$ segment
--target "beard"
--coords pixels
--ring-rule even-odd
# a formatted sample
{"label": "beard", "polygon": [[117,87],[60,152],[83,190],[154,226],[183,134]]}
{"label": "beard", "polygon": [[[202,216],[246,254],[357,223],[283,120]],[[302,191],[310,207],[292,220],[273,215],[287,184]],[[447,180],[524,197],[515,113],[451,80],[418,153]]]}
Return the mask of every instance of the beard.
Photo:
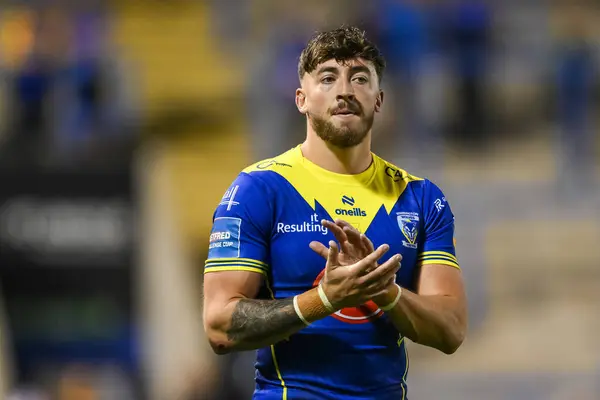
{"label": "beard", "polygon": [[309,122],[316,133],[323,141],[339,148],[348,148],[356,146],[363,142],[368,133],[372,128],[374,120],[374,114],[361,118],[359,125],[354,128],[348,126],[336,127],[333,122],[325,119],[319,116],[309,116]]}

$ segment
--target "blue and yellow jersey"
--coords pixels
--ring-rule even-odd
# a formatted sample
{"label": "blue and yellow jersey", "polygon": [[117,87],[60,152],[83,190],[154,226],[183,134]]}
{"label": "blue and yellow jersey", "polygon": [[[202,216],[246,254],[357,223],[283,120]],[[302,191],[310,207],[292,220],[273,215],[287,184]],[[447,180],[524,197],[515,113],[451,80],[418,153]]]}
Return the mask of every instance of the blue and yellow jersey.
{"label": "blue and yellow jersey", "polygon": [[[454,218],[447,200],[438,187],[428,180],[415,177],[374,155],[372,164],[365,172],[355,175],[343,175],[324,170],[303,157],[299,146],[279,156],[250,166],[239,175],[224,195],[215,212],[205,273],[224,271],[250,271],[264,275],[264,287],[260,294],[266,298],[287,298],[304,292],[316,286],[323,275],[325,260],[309,248],[309,242],[316,240],[326,245],[335,236],[320,225],[320,220],[343,218],[371,238],[376,247],[384,243],[390,244],[390,250],[380,262],[397,253],[403,256],[402,265],[397,275],[397,284],[414,291],[419,267],[425,264],[442,264],[459,269],[453,241]],[[358,308],[342,309],[331,316],[315,322],[284,341],[257,351],[255,400],[285,399],[384,399],[405,400],[407,395],[406,381],[409,363],[404,340],[386,315],[371,301]]]}

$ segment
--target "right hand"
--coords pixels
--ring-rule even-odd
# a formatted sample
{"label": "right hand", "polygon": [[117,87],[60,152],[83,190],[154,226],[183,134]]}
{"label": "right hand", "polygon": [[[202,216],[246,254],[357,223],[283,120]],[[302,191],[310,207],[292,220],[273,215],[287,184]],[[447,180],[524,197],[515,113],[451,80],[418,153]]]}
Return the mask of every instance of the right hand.
{"label": "right hand", "polygon": [[380,246],[374,251],[356,263],[345,266],[341,265],[338,259],[339,250],[335,241],[330,241],[325,272],[321,284],[327,297],[335,309],[360,306],[373,298],[384,294],[391,279],[393,279],[400,267],[401,256],[397,254],[371,271],[372,266],[389,250],[389,246],[385,244]]}

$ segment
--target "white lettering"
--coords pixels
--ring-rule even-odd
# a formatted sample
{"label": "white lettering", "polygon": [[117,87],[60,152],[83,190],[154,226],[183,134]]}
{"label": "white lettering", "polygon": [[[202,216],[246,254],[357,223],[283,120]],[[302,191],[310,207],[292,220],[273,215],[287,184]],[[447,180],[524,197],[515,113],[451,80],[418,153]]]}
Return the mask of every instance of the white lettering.
{"label": "white lettering", "polygon": [[212,242],[216,240],[223,240],[230,239],[231,237],[231,233],[229,232],[215,232],[210,235],[210,242]]}
{"label": "white lettering", "polygon": [[286,224],[280,221],[277,225],[277,233],[296,233],[315,232],[319,232],[324,235],[328,235],[328,229],[319,224],[311,222],[303,222],[300,224]]}
{"label": "white lettering", "polygon": [[235,185],[234,187],[227,190],[227,191],[222,198],[221,203],[220,201],[219,205],[227,205],[227,210],[229,211],[234,206],[239,204],[239,202],[235,201],[234,202],[235,196],[239,188],[239,185]]}
{"label": "white lettering", "polygon": [[439,213],[445,206],[442,202],[446,202],[446,198],[444,197],[441,199],[439,199],[439,198],[434,201],[434,205],[436,208]]}

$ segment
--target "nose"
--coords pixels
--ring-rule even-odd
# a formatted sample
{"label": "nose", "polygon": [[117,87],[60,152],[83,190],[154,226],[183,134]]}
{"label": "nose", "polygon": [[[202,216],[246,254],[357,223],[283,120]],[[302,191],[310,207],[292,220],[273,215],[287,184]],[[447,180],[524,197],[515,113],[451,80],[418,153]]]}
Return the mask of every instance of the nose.
{"label": "nose", "polygon": [[337,96],[336,95],[336,100],[354,101],[355,97],[353,85],[349,81],[344,79],[345,80],[341,80],[341,85],[340,90]]}

